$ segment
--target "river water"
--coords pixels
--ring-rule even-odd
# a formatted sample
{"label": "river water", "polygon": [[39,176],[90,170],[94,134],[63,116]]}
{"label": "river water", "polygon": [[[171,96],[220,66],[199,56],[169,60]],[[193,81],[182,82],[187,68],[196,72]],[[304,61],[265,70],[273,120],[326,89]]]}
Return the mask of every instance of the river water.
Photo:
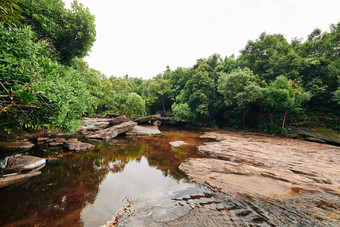
{"label": "river water", "polygon": [[[0,189],[0,226],[101,226],[111,219],[115,211],[127,205],[133,214],[131,220],[127,218],[120,224],[130,226],[145,225],[145,220],[152,218],[152,224],[163,223],[168,223],[182,216],[194,207],[202,207],[207,205],[218,216],[223,217],[222,202],[208,189],[189,181],[178,169],[179,164],[188,158],[197,157],[207,157],[197,151],[197,147],[208,140],[198,139],[202,132],[164,128],[160,128],[163,136],[155,137],[120,137],[108,143],[92,141],[86,141],[95,145],[95,149],[89,152],[73,153],[65,153],[60,150],[51,149],[46,146],[41,146],[25,153],[49,159],[46,165],[42,170],[42,174],[19,184]],[[173,149],[168,142],[182,140],[189,144]],[[200,221],[193,218],[192,222]],[[199,219],[200,215],[195,215]]]}

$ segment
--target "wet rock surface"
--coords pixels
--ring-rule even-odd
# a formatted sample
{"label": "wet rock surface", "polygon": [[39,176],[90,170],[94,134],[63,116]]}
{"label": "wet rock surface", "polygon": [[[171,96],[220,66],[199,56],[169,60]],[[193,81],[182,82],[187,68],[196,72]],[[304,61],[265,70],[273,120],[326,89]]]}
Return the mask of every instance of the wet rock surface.
{"label": "wet rock surface", "polygon": [[87,143],[80,142],[77,138],[74,138],[67,140],[65,143],[66,148],[71,151],[87,151],[92,149],[93,147],[94,149],[94,145]]}
{"label": "wet rock surface", "polygon": [[7,165],[5,171],[5,172],[10,173],[16,172],[29,171],[39,168],[43,167],[46,163],[46,159],[28,155],[21,155],[23,156],[13,157],[8,159]]}
{"label": "wet rock surface", "polygon": [[157,126],[144,126],[136,125],[135,127],[130,130],[125,134],[128,136],[157,136],[161,135],[161,133]]}
{"label": "wet rock surface", "polygon": [[219,132],[211,132],[203,135],[202,138],[215,139],[219,142],[212,142],[198,147],[200,152],[207,154],[218,159],[188,159],[178,167],[193,180],[214,190],[225,193],[231,202],[242,208],[234,214],[244,217],[236,223],[248,226],[257,222],[261,226],[332,226],[340,222],[340,147],[290,139],[268,137],[241,133]]}
{"label": "wet rock surface", "polygon": [[41,172],[39,171],[33,171],[35,172],[24,173],[26,174],[21,174],[15,173],[2,175],[0,178],[0,188],[1,188],[17,183],[30,178],[41,174]]}
{"label": "wet rock surface", "polygon": [[323,129],[315,128],[301,128],[289,127],[288,129],[287,127],[288,136],[291,135],[297,135],[300,137],[304,138],[309,141],[321,143],[326,143],[338,146],[340,146],[340,134],[338,131],[332,130]]}
{"label": "wet rock surface", "polygon": [[33,143],[27,140],[22,140],[24,141],[0,141],[0,151],[14,152],[19,151],[25,151],[30,149],[35,146],[34,145]]}
{"label": "wet rock surface", "polygon": [[179,147],[183,145],[186,145],[187,143],[183,141],[172,141],[174,142],[169,142],[169,144],[173,147]]}

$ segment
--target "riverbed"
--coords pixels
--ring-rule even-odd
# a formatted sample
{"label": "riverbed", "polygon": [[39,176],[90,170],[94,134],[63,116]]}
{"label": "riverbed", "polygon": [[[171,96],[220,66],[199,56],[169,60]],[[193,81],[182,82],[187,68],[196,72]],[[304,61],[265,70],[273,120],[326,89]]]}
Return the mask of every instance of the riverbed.
{"label": "riverbed", "polygon": [[[319,157],[313,165],[319,166],[326,160],[335,167],[326,171],[336,176],[336,164],[339,160],[338,147],[328,145],[324,146],[309,142],[235,133],[207,133],[203,139],[199,137],[205,133],[199,130],[186,130],[164,127],[159,127],[163,135],[155,137],[130,137],[120,136],[108,142],[91,141],[80,137],[79,140],[93,144],[95,148],[90,152],[68,153],[44,145],[24,153],[46,158],[47,162],[40,175],[21,183],[0,189],[0,226],[97,226],[104,225],[114,217],[119,217],[117,220],[118,226],[328,226],[339,226],[340,218],[340,197],[337,191],[337,178],[324,183],[319,191],[306,187],[314,185],[302,179],[305,187],[289,187],[289,194],[279,188],[296,179],[287,175],[283,177],[273,170],[286,169],[282,166],[275,164],[273,160],[278,163],[291,161],[295,163],[296,155],[282,150],[282,154],[271,152],[271,146],[280,151],[280,143],[292,147],[291,152],[299,153],[299,149],[315,149],[307,155]],[[171,141],[183,141],[188,143],[177,148],[169,146]],[[193,163],[204,164],[203,169],[191,173]],[[179,166],[184,166],[190,178],[180,171]],[[266,175],[260,174],[264,167],[274,167],[270,171],[266,168]],[[228,162],[225,172],[217,168],[227,164],[222,162]],[[226,172],[228,181],[219,181]],[[254,154],[261,154],[260,164]],[[320,168],[317,173],[322,179],[323,175]],[[301,169],[293,169],[300,176]],[[243,146],[245,152],[236,150]],[[313,166],[307,166],[309,171],[313,171]],[[227,148],[229,153],[221,152]],[[299,156],[301,164],[304,158]],[[251,162],[253,166],[244,166]],[[312,180],[316,177],[308,175]],[[250,153],[255,148],[256,152]],[[317,152],[322,150],[322,155]],[[299,148],[293,144],[299,144]]]}

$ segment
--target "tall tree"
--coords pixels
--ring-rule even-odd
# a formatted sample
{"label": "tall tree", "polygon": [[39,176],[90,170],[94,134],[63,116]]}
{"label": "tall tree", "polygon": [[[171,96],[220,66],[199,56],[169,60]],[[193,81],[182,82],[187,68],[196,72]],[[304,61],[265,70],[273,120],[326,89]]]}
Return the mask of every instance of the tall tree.
{"label": "tall tree", "polygon": [[246,115],[249,111],[250,105],[255,103],[261,98],[262,94],[262,89],[258,83],[259,79],[255,76],[253,74],[249,69],[245,68],[246,69],[239,69],[235,70],[228,74],[223,73],[219,79],[218,84],[218,91],[223,95],[224,99],[224,103],[226,107],[234,108],[237,111],[241,111],[243,118],[242,116],[243,127],[247,126],[246,125]]}
{"label": "tall tree", "polygon": [[93,15],[91,15],[90,11],[81,4],[74,1],[71,9],[66,9],[64,3],[60,0],[21,0],[22,4],[23,14],[26,19],[26,23],[32,26],[33,30],[38,34],[38,38],[47,41],[50,45],[49,47],[50,57],[57,57],[57,59],[64,63],[69,63],[75,57],[81,58],[87,55],[91,48],[95,40],[96,33],[94,21],[95,19]]}

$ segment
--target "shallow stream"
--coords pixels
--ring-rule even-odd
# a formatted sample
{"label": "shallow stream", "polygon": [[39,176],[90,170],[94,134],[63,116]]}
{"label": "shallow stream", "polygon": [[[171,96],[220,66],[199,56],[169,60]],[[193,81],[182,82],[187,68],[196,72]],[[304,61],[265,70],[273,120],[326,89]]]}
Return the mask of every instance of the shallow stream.
{"label": "shallow stream", "polygon": [[[162,136],[156,137],[120,137],[108,143],[88,141],[96,146],[94,150],[88,152],[74,153],[65,153],[60,150],[51,149],[46,146],[41,146],[25,153],[36,156],[48,158],[46,166],[41,170],[42,174],[19,184],[0,189],[0,226],[101,226],[111,219],[115,211],[129,203],[133,212],[143,220],[142,214],[148,217],[152,215],[154,220],[161,222],[171,221],[187,212],[192,208],[187,200],[199,201],[212,198],[211,191],[207,189],[189,181],[178,169],[179,164],[189,157],[207,157],[197,151],[197,146],[208,140],[198,139],[202,132],[182,130],[167,128],[161,128]],[[182,140],[189,144],[173,149],[168,142]],[[138,223],[138,218],[135,218],[134,223]],[[178,200],[184,200],[183,204]]]}

